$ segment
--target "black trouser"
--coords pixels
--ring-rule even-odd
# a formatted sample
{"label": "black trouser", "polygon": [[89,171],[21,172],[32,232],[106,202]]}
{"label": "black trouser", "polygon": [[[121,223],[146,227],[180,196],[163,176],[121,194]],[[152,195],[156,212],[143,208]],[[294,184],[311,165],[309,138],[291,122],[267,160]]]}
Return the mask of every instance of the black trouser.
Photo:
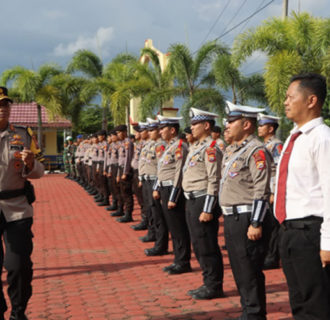
{"label": "black trouser", "polygon": [[271,214],[270,217],[272,229],[271,228],[271,233],[269,242],[268,249],[265,260],[265,262],[269,263],[273,263],[275,264],[279,263],[279,230],[280,226],[277,220],[274,216],[275,215]]}
{"label": "black trouser", "polygon": [[205,198],[205,196],[190,200],[186,200],[186,219],[188,224],[190,236],[195,255],[202,269],[203,279],[204,284],[209,288],[215,290],[223,289],[222,288],[224,272],[222,255],[218,243],[218,237],[220,209],[218,205],[212,210],[213,218],[210,222],[200,222],[199,219],[201,212],[202,214]]}
{"label": "black trouser", "polygon": [[152,191],[153,193],[152,185],[153,184],[148,181],[144,180],[142,183],[142,190],[143,196],[144,206],[146,209],[146,218],[148,229],[148,236],[153,238],[157,237],[156,236],[155,224],[152,210],[153,202]]}
{"label": "black trouser", "polygon": [[120,179],[119,185],[120,187],[120,193],[125,213],[132,213],[134,205],[133,194],[132,188],[132,184],[133,172],[131,171],[126,175],[126,179],[122,181],[121,177],[123,174],[123,167],[118,167]]}
{"label": "black trouser", "polygon": [[[32,218],[28,218],[7,223],[2,212],[1,211],[0,220],[0,234],[3,238],[5,246],[5,257],[4,254],[3,245],[0,246],[0,261],[1,267],[0,275],[1,277],[3,264],[8,272],[7,276],[8,286],[8,293],[11,303],[13,309],[18,310],[25,311],[29,300],[32,294],[32,288],[31,284],[33,271],[31,257],[33,246],[32,240],[33,236],[31,230],[32,222],[33,222]],[[1,281],[0,304],[0,313],[6,312],[7,308],[6,302],[4,298],[3,290]]]}
{"label": "black trouser", "polygon": [[112,164],[111,167],[111,175],[112,197],[112,201],[116,201],[119,203],[117,203],[119,208],[123,206],[123,202],[121,198],[119,182],[118,184],[116,178],[117,180],[118,165],[116,164]]}
{"label": "black trouser", "polygon": [[134,169],[133,172],[133,176],[132,185],[133,193],[136,195],[137,199],[138,202],[143,212],[143,200],[142,187],[139,187],[139,178],[138,169]]}
{"label": "black trouser", "polygon": [[182,193],[179,197],[176,207],[172,209],[168,209],[168,203],[172,187],[160,187],[160,193],[163,212],[167,223],[168,228],[170,232],[173,246],[174,256],[174,263],[182,266],[190,264],[191,252],[191,246],[189,233],[188,228],[185,217],[185,200]]}
{"label": "black trouser", "polygon": [[280,228],[280,242],[279,240],[280,255],[284,272],[288,283],[290,303],[294,319],[301,320],[330,320],[330,266],[322,268],[320,257],[320,228],[322,220],[315,217],[305,219],[285,221]]}
{"label": "black trouser", "polygon": [[97,168],[97,164],[96,162],[92,162],[91,180],[92,185],[98,192],[98,177]]}
{"label": "black trouser", "polygon": [[152,196],[153,190],[153,186],[155,182],[155,180],[148,180],[150,181],[146,181],[147,185],[148,191],[151,197],[150,202],[151,200],[151,207],[152,219],[154,226],[156,240],[154,246],[155,249],[161,251],[167,251],[168,247],[169,233],[167,224],[163,211],[162,206],[160,202],[160,199],[155,200]]}
{"label": "black trouser", "polygon": [[110,195],[108,186],[107,177],[108,176],[104,175],[104,169],[103,171],[104,166],[104,162],[100,160],[99,165],[99,173],[98,177],[99,193],[106,199],[104,200],[108,200],[109,196]]}
{"label": "black trouser", "polygon": [[251,213],[246,213],[234,215],[224,216],[224,231],[226,244],[228,251],[229,258],[236,285],[241,297],[241,303],[243,310],[243,319],[266,319],[266,305],[265,278],[262,270],[264,261],[268,246],[270,229],[270,213],[267,212],[264,219],[262,231],[262,238],[256,241],[248,240],[247,235],[248,229],[250,225]]}

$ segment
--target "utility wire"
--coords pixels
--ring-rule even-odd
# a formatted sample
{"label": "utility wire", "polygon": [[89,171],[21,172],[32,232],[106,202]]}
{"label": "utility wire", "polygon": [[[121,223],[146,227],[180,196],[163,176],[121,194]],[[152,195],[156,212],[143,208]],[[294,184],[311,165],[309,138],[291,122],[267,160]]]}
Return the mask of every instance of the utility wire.
{"label": "utility wire", "polygon": [[244,0],[240,7],[238,9],[235,13],[231,20],[230,21],[227,25],[222,32],[223,33],[225,33],[228,27],[235,19],[243,7],[247,1],[248,0]]}
{"label": "utility wire", "polygon": [[213,40],[218,40],[226,35],[244,23],[250,19],[258,13],[270,5],[275,0],[272,0],[270,1],[258,10],[257,10],[246,18],[239,23],[234,26],[230,29],[222,34]]}
{"label": "utility wire", "polygon": [[220,13],[216,19],[212,26],[203,40],[200,44],[200,46],[205,42],[210,34],[211,33],[218,22],[227,8],[231,0],[228,0],[225,6]]}

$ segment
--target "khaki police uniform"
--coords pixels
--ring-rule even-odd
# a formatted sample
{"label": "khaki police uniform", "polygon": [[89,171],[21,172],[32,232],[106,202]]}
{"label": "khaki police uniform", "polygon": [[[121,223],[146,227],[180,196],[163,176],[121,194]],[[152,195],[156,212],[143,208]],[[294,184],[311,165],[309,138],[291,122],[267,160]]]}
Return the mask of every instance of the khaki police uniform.
{"label": "khaki police uniform", "polygon": [[[182,176],[182,169],[188,152],[186,143],[176,137],[171,140],[167,146],[158,162],[157,181],[154,188],[159,191],[163,210],[169,231],[170,231],[172,240],[174,255],[174,264],[181,267],[185,267],[190,266],[191,250],[190,238],[187,224],[185,218],[185,203],[181,188]],[[173,209],[168,209],[168,201],[177,203]]]}
{"label": "khaki police uniform", "polygon": [[[198,141],[191,145],[183,170],[183,177],[182,186],[186,200],[186,220],[188,225],[192,245],[197,259],[202,269],[204,285],[216,295],[222,293],[223,275],[223,266],[222,255],[218,243],[218,237],[220,209],[218,203],[219,182],[221,174],[221,169],[222,153],[213,139],[210,136],[202,141]],[[201,212],[212,213],[213,219],[207,222],[199,222]]]}
{"label": "khaki police uniform", "polygon": [[153,248],[155,252],[166,252],[168,248],[168,228],[160,201],[160,199],[154,199],[152,195],[153,191],[153,187],[157,179],[157,170],[158,162],[162,155],[166,147],[166,143],[161,138],[156,141],[151,141],[146,151],[145,159],[144,172],[145,173],[144,178],[147,192],[148,200],[151,210],[151,219],[155,233],[155,243]]}
{"label": "khaki police uniform", "polygon": [[[227,148],[222,163],[222,177],[220,185],[220,202],[224,217],[225,239],[231,266],[237,287],[240,293],[244,319],[266,319],[266,306],[265,279],[262,269],[269,239],[270,225],[270,215],[268,211],[268,201],[270,193],[271,160],[262,143],[255,136],[251,135],[240,145],[234,144]],[[252,241],[247,238],[247,232],[252,220],[262,224],[262,238],[256,241]]]}
{"label": "khaki police uniform", "polygon": [[[118,169],[117,176],[120,180],[119,184],[120,188],[120,192],[122,204],[124,208],[124,212],[125,216],[122,218],[128,219],[126,220],[132,221],[132,213],[134,204],[132,186],[133,170],[131,166],[131,162],[133,157],[134,149],[133,142],[128,138],[126,138],[122,141],[120,141],[118,152]],[[127,175],[125,180],[121,179],[122,175]],[[126,222],[125,220],[120,222]]]}
{"label": "khaki police uniform", "polygon": [[[32,264],[31,257],[33,245],[31,228],[33,220],[33,208],[31,204],[34,200],[34,192],[29,188],[28,179],[34,179],[42,177],[44,173],[44,167],[41,162],[43,159],[32,136],[32,131],[28,130],[24,127],[16,126],[9,124],[5,130],[0,132],[0,213],[0,234],[3,238],[5,246],[5,255],[2,244],[0,250],[1,271],[3,262],[7,270],[8,292],[12,307],[19,314],[23,315],[32,292],[31,282],[32,280]],[[24,147],[30,149],[35,155],[34,167],[30,172],[21,159],[20,153]],[[5,312],[7,308],[2,289],[0,295],[0,312]]]}

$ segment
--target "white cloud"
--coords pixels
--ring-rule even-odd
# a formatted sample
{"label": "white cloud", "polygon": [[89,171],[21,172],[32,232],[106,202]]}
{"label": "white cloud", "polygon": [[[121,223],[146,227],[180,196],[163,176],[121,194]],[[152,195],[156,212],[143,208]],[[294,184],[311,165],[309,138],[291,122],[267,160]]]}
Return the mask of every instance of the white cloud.
{"label": "white cloud", "polygon": [[66,45],[62,43],[57,46],[54,50],[54,54],[57,56],[69,56],[73,54],[78,50],[82,49],[86,49],[97,52],[105,48],[108,43],[113,39],[114,33],[114,27],[103,28],[105,27],[101,27],[97,30],[96,34],[90,37],[86,36],[78,36],[77,40]]}

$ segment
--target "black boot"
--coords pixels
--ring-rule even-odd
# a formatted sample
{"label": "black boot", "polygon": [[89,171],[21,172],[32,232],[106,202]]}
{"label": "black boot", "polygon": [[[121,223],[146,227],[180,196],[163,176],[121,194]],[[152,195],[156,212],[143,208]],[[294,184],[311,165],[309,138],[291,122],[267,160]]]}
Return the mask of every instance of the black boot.
{"label": "black boot", "polygon": [[105,209],[109,211],[117,210],[118,209],[117,200],[113,200],[112,203],[112,205],[107,208]]}
{"label": "black boot", "polygon": [[109,201],[105,198],[103,198],[103,201],[98,203],[97,205],[100,206],[108,206],[109,205]]}
{"label": "black boot", "polygon": [[20,310],[14,310],[16,309],[12,310],[9,320],[27,320],[29,319],[25,316],[24,311]]}
{"label": "black boot", "polygon": [[139,224],[133,225],[131,227],[133,230],[138,231],[142,230],[146,230],[148,226],[147,222],[144,220],[142,220]]}
{"label": "black boot", "polygon": [[117,211],[110,214],[112,217],[120,217],[124,215],[123,209],[121,206]]}
{"label": "black boot", "polygon": [[125,215],[124,216],[117,219],[118,222],[123,223],[131,222],[133,221],[132,216],[132,212],[125,212]]}

